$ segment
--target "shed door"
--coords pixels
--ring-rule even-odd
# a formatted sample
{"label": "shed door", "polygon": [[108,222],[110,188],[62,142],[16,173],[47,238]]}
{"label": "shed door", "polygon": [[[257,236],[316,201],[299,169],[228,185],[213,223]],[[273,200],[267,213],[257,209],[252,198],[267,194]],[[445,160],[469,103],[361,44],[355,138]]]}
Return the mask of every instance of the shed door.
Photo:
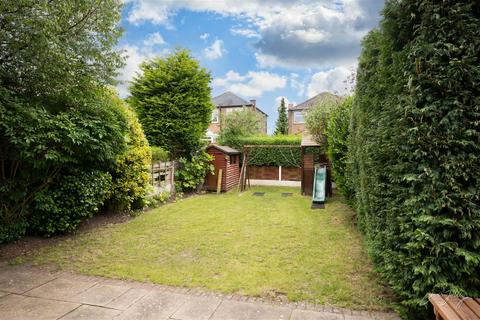
{"label": "shed door", "polygon": [[214,165],[215,169],[215,171],[214,169],[215,175],[208,173],[206,177],[206,189],[209,191],[216,191],[217,189],[217,182],[219,169],[224,168],[225,166],[225,156],[222,154],[213,154],[214,159],[210,163]]}

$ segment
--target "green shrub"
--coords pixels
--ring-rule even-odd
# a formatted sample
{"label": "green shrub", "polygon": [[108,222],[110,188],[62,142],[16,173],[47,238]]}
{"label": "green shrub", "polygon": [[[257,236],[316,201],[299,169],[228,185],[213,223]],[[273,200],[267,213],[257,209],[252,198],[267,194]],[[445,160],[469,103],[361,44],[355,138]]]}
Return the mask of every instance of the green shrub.
{"label": "green shrub", "polygon": [[264,148],[251,148],[249,160],[249,165],[260,166],[273,166],[296,167],[301,167],[301,136],[295,135],[276,135],[272,136],[260,135],[261,136],[240,137],[225,141],[225,144],[243,152],[243,147],[246,145],[295,145],[295,147],[288,147],[274,148],[270,147]]}
{"label": "green shrub", "polygon": [[348,197],[353,193],[348,188],[346,181],[346,169],[348,150],[349,130],[353,97],[349,97],[331,111],[328,120],[325,134],[327,138],[327,154],[332,166],[332,171],[335,183],[339,191],[344,195]]}
{"label": "green shrub", "polygon": [[110,210],[117,211],[136,209],[143,208],[150,185],[150,179],[151,151],[141,126],[135,114],[124,102],[117,98],[113,98],[117,100],[117,105],[123,113],[129,130],[127,134],[127,147],[126,151],[119,155],[116,162],[116,166],[110,172],[112,176],[112,186],[110,190],[108,203]]}
{"label": "green shrub", "polygon": [[93,216],[100,208],[106,198],[111,182],[111,176],[107,173],[99,171],[86,172],[82,170],[77,170],[67,174],[59,176],[55,181],[36,195],[33,204],[33,214],[30,220],[29,226],[32,232],[48,236],[58,233],[68,232],[74,230],[80,222]]}
{"label": "green shrub", "polygon": [[166,162],[170,160],[170,157],[169,152],[160,147],[152,146],[149,148],[151,149],[152,157],[152,161],[155,162],[157,161]]}
{"label": "green shrub", "polygon": [[256,135],[260,133],[262,128],[262,119],[260,115],[252,110],[248,108],[242,108],[242,110],[229,113],[225,115],[221,113],[220,120],[220,132],[218,137],[218,141],[220,144],[233,143],[239,139]]}
{"label": "green shrub", "polygon": [[349,174],[354,191],[359,223],[366,236],[370,252],[383,276],[401,299],[407,310],[406,317],[426,319],[433,316],[428,312],[426,294],[430,292],[445,293],[463,296],[480,296],[480,162],[478,158],[480,151],[480,55],[480,36],[480,8],[472,1],[387,1],[381,28],[369,34],[365,40],[358,71],[356,95],[352,111]]}
{"label": "green shrub", "polygon": [[175,171],[175,178],[176,190],[183,192],[188,191],[196,190],[203,184],[206,174],[209,172],[214,173],[214,166],[209,162],[213,160],[213,156],[210,155],[203,151],[197,155],[193,156],[190,160],[186,158],[179,158],[180,168]]}
{"label": "green shrub", "polygon": [[332,97],[323,100],[313,107],[308,110],[305,115],[305,126],[308,130],[312,137],[320,146],[322,152],[326,152],[327,146],[327,139],[326,132],[329,118],[332,111],[339,106],[340,101]]}

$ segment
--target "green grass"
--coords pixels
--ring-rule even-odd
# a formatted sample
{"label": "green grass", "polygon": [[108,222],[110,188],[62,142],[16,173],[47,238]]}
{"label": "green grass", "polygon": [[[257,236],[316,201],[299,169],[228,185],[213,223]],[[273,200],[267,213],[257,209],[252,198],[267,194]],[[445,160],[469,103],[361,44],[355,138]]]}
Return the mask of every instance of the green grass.
{"label": "green grass", "polygon": [[[385,310],[391,306],[391,300],[377,280],[362,244],[361,236],[353,224],[353,213],[340,197],[330,198],[324,210],[310,210],[310,197],[299,196],[298,189],[288,188],[258,187],[241,194],[234,192],[221,195],[212,194],[192,197],[153,210],[126,223],[97,229],[60,242],[55,246],[42,250],[32,261],[38,264],[55,264],[64,269],[94,275],[151,282],[168,285],[205,288],[221,292],[268,297],[284,295],[291,301],[305,301],[326,305],[375,310]],[[265,197],[252,197],[253,190],[266,192]],[[294,192],[293,197],[281,198],[281,192]]]}

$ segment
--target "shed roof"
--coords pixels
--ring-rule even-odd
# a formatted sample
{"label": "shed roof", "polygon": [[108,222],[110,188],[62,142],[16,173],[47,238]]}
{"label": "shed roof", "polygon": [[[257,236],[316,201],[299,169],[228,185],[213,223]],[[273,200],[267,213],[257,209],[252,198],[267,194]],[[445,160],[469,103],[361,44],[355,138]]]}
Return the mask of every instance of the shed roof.
{"label": "shed roof", "polygon": [[214,144],[210,144],[206,149],[214,148],[224,153],[224,154],[231,155],[237,155],[241,153],[241,152],[237,150],[227,146],[222,146]]}
{"label": "shed roof", "polygon": [[289,108],[289,110],[303,110],[308,109],[324,101],[332,100],[335,101],[340,102],[342,99],[342,97],[336,95],[328,92],[323,92],[295,106]]}
{"label": "shed roof", "polygon": [[307,133],[303,133],[302,136],[301,146],[304,147],[309,147],[320,146],[320,144],[315,141],[311,135]]}

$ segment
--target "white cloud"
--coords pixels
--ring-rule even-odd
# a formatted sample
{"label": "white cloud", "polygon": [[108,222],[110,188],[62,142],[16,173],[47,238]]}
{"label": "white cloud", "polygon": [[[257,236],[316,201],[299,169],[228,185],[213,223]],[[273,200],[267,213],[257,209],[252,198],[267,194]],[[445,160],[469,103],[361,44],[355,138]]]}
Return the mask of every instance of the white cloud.
{"label": "white cloud", "polygon": [[218,78],[214,79],[213,84],[214,87],[221,88],[228,91],[231,91],[239,95],[247,97],[260,97],[265,92],[271,92],[285,87],[287,83],[287,78],[283,76],[273,73],[262,71],[251,71],[244,75],[243,76],[231,70],[222,78]]}
{"label": "white cloud", "polygon": [[149,34],[145,39],[143,42],[145,46],[149,46],[162,45],[166,43],[163,38],[159,32],[154,32],[156,33]]}
{"label": "white cloud", "polygon": [[226,51],[222,40],[215,40],[212,45],[204,49],[204,54],[207,59],[211,60],[215,60],[221,58]]}
{"label": "white cloud", "polygon": [[303,82],[299,79],[299,75],[295,73],[291,73],[290,76],[290,86],[295,89],[297,90],[298,96],[300,96],[300,97],[304,95],[306,88],[306,86],[304,82]]}
{"label": "white cloud", "polygon": [[242,36],[249,38],[259,38],[260,36],[256,31],[251,29],[245,28],[232,28],[230,30],[233,35],[237,35]]}
{"label": "white cloud", "polygon": [[206,40],[209,38],[210,34],[208,33],[202,33],[204,34],[200,35],[200,39],[205,41]]}
{"label": "white cloud", "polygon": [[339,67],[329,70],[316,73],[312,76],[310,83],[308,84],[307,95],[309,98],[323,92],[328,92],[340,95],[344,95],[350,93],[351,89],[351,84],[347,83],[349,78],[355,70],[353,67],[349,68],[343,67]]}
{"label": "white cloud", "polygon": [[121,97],[125,97],[129,95],[128,87],[132,79],[137,75],[141,73],[140,64],[145,60],[153,58],[154,56],[165,55],[169,53],[169,49],[165,49],[161,51],[154,51],[149,47],[139,48],[141,47],[130,45],[126,45],[121,48],[124,52],[124,56],[126,56],[125,65],[120,71],[117,80],[120,82],[117,86],[117,88]]}
{"label": "white cloud", "polygon": [[360,51],[360,43],[363,36],[378,24],[379,18],[379,12],[385,1],[380,0],[304,0],[300,1],[280,0],[276,1],[254,0],[245,1],[229,0],[215,1],[193,0],[160,1],[156,0],[128,0],[133,2],[132,8],[128,14],[129,21],[136,23],[147,20],[159,24],[168,24],[169,17],[182,9],[200,12],[211,12],[224,16],[232,16],[248,23],[248,28],[234,27],[231,32],[243,36],[260,38],[254,46],[258,64],[265,67],[304,68],[323,68],[354,64]]}

